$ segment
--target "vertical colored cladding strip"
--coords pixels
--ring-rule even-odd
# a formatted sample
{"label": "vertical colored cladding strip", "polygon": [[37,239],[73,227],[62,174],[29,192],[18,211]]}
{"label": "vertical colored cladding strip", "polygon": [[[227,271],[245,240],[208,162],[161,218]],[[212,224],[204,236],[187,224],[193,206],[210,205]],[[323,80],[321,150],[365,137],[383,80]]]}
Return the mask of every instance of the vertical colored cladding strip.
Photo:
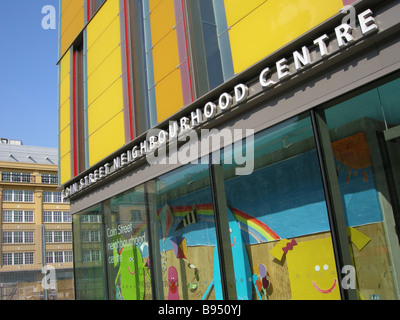
{"label": "vertical colored cladding strip", "polygon": [[[58,170],[57,172],[59,184],[63,183],[62,182],[61,171],[61,151],[60,147],[61,143],[60,135],[61,131],[61,95],[60,91],[61,77],[61,61],[58,66],[58,87],[59,85],[57,92],[58,110],[57,115],[58,113],[58,119],[57,123],[58,129],[57,128],[58,138],[58,142],[57,146],[58,150],[58,160],[57,158]],[[61,55],[61,27],[59,27],[58,30],[58,56],[60,59]],[[61,16],[62,0],[58,0],[59,8],[58,20],[60,24],[61,22]]]}
{"label": "vertical colored cladding strip", "polygon": [[157,123],[157,117],[156,102],[155,91],[154,68],[153,64],[152,47],[151,28],[150,15],[149,0],[143,0],[143,15],[144,35],[145,49],[146,71],[146,80],[148,103],[148,108],[149,126],[154,127]]}
{"label": "vertical colored cladding strip", "polygon": [[72,154],[73,158],[73,176],[77,176],[78,172],[78,143],[77,134],[78,130],[77,123],[77,104],[78,100],[77,91],[77,53],[73,47],[72,52],[72,57],[73,61],[72,66],[72,142],[73,150]]}
{"label": "vertical colored cladding strip", "polygon": [[88,108],[87,85],[87,32],[85,28],[83,31],[83,83],[84,117],[84,153],[85,169],[89,167],[89,161],[88,138]]}
{"label": "vertical colored cladding strip", "polygon": [[233,77],[234,75],[232,55],[230,44],[228,28],[225,11],[224,2],[219,0],[213,0],[213,4],[217,29],[217,34],[220,51],[221,57],[222,70],[223,74],[224,81],[226,81]]}
{"label": "vertical colored cladding strip", "polygon": [[190,64],[189,52],[187,34],[186,30],[186,25],[185,12],[183,0],[174,0],[175,15],[177,35],[180,68],[182,91],[183,97],[183,101],[184,107],[192,102],[193,102],[193,89],[191,77]]}
{"label": "vertical colored cladding strip", "polygon": [[75,176],[74,169],[75,165],[73,164],[75,163],[74,158],[74,134],[73,136],[74,126],[73,122],[74,120],[74,60],[73,49],[72,47],[69,49],[70,55],[70,97],[69,101],[70,107],[69,111],[70,115],[69,114],[70,120],[69,130],[70,150],[69,149],[70,157],[70,176],[73,177]]}
{"label": "vertical colored cladding strip", "polygon": [[343,6],[342,0],[332,0],[328,1],[312,0],[272,0],[264,1],[260,0],[254,1],[228,0],[224,0],[225,7],[234,67],[235,73],[239,73],[254,64],[328,19],[336,14]]}
{"label": "vertical colored cladding strip", "polygon": [[59,145],[59,169],[60,183],[63,184],[71,178],[71,144],[71,133],[70,135],[71,120],[71,55],[69,49],[62,58],[59,64],[59,111],[58,109],[59,118],[58,125],[59,129],[58,133]]}
{"label": "vertical colored cladding strip", "polygon": [[90,22],[91,14],[91,4],[92,0],[86,0],[86,24],[89,20]]}
{"label": "vertical colored cladding strip", "polygon": [[126,91],[127,95],[128,112],[125,113],[125,122],[126,130],[128,134],[126,134],[126,142],[132,141],[134,138],[133,117],[132,98],[132,93],[131,70],[131,63],[130,58],[131,54],[130,49],[130,40],[129,42],[130,35],[129,31],[128,8],[128,0],[124,0],[120,2],[120,8],[123,8],[123,15],[120,14],[120,17],[123,17],[123,21],[121,21],[121,40],[124,39],[124,51],[121,47],[122,60],[124,69],[123,72],[126,78],[126,82],[124,86],[124,90]]}
{"label": "vertical colored cladding strip", "polygon": [[139,135],[145,132],[150,128],[149,121],[149,101],[147,93],[147,68],[146,64],[145,37],[145,33],[143,11],[143,1],[128,1],[128,13],[130,50],[131,50],[130,58],[132,86],[132,99],[133,127],[134,135]]}

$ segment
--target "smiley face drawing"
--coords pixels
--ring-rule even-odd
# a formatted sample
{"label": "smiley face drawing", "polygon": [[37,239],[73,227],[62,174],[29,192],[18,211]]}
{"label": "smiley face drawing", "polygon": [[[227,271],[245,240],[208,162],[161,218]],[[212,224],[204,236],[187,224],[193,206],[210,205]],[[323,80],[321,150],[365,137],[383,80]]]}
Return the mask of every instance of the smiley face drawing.
{"label": "smiley face drawing", "polygon": [[338,279],[331,238],[321,239],[299,242],[286,252],[286,257],[289,274],[292,295],[292,299],[297,300],[336,300],[340,298]]}

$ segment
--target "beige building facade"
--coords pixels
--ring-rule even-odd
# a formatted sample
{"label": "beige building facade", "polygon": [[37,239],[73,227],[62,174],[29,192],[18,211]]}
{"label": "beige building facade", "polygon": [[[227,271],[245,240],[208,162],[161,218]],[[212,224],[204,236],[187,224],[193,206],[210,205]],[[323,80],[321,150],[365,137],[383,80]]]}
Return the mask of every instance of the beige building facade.
{"label": "beige building facade", "polygon": [[26,146],[20,142],[6,139],[2,139],[0,146],[0,236],[1,241],[0,252],[0,269],[1,299],[5,300],[10,299],[19,300],[34,299],[73,299],[73,279],[72,272],[73,264],[71,216],[69,210],[69,203],[61,198],[61,194],[57,189],[58,185],[57,158],[57,149],[49,148]]}

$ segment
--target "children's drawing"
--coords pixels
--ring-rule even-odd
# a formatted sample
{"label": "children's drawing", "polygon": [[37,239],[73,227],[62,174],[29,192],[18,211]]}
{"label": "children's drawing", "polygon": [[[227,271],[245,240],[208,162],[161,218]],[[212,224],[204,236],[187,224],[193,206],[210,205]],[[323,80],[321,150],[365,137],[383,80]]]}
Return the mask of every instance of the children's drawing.
{"label": "children's drawing", "polygon": [[168,300],[179,300],[178,283],[178,273],[175,267],[171,266],[168,270],[168,286],[169,290],[168,295]]}
{"label": "children's drawing", "polygon": [[[234,272],[236,285],[237,300],[252,300],[252,279],[249,261],[246,249],[244,245],[238,224],[229,208],[227,208],[229,222],[229,226],[231,233],[231,244],[234,267]],[[203,296],[203,301],[208,295],[210,290],[214,287],[216,300],[222,300],[223,298],[220,269],[217,243],[214,250],[213,280]]]}
{"label": "children's drawing", "polygon": [[174,220],[174,217],[168,205],[169,204],[165,204],[161,210],[159,214],[159,218],[161,223],[163,237],[163,241],[164,243],[168,235]]}
{"label": "children's drawing", "polygon": [[129,244],[126,246],[121,248],[118,253],[118,257],[114,256],[119,262],[119,269],[115,281],[117,296],[118,299],[127,300],[144,300],[144,276],[145,268],[140,250],[134,245]]}
{"label": "children's drawing", "polygon": [[192,210],[187,214],[186,215],[181,222],[180,222],[175,231],[177,231],[189,225],[196,223],[200,222],[199,221],[198,214],[195,205],[193,205],[192,208]]}
{"label": "children's drawing", "polygon": [[[295,300],[333,300],[340,299],[339,287],[335,262],[331,238],[319,239],[301,242],[294,240],[283,240],[277,244],[276,249],[271,251],[274,255],[274,257],[282,259],[284,255],[286,258],[290,281],[292,297]],[[276,253],[280,251],[284,252],[281,255]]]}

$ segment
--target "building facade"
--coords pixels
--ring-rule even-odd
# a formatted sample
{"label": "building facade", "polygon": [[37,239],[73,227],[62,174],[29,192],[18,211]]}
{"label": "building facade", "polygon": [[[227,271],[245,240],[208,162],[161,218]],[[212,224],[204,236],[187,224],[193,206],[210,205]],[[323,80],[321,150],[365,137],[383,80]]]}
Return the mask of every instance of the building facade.
{"label": "building facade", "polygon": [[59,75],[59,153],[60,181],[63,197],[70,200],[73,222],[75,293],[77,299],[172,300],[254,299],[259,300],[320,299],[398,299],[400,279],[399,215],[399,126],[400,2],[371,0],[267,0],[242,1],[236,0],[137,0],[75,1],[61,0],[61,13]]}
{"label": "building facade", "polygon": [[2,138],[0,146],[0,217],[1,261],[0,270],[1,300],[74,299],[73,285],[72,222],[68,201],[62,199],[60,190],[58,191],[57,149],[40,147],[26,146],[19,142]]}

